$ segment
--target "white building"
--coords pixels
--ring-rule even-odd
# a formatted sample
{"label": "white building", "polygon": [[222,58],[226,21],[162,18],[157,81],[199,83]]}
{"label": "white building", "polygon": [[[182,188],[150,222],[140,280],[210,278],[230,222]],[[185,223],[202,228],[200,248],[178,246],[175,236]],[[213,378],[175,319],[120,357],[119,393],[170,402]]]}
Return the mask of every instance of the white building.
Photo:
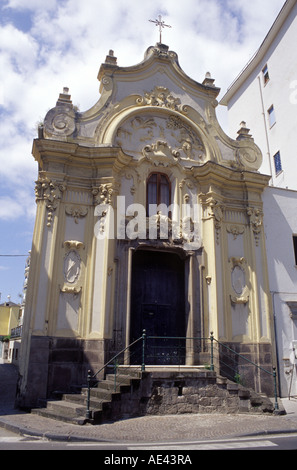
{"label": "white building", "polygon": [[297,189],[297,181],[295,176],[296,162],[297,86],[297,69],[296,50],[297,28],[297,0],[287,0],[262,44],[256,53],[227,91],[220,104],[228,106],[229,134],[232,138],[236,134],[240,122],[245,121],[250,128],[256,143],[261,148],[263,156],[263,164],[259,172],[271,175],[271,184],[275,186],[292,189]]}
{"label": "white building", "polygon": [[297,395],[297,383],[294,353],[294,342],[297,338],[297,225],[296,133],[297,121],[297,72],[296,49],[297,27],[297,0],[287,0],[259,49],[230,87],[220,103],[228,107],[228,114],[231,137],[235,134],[241,121],[243,126],[250,127],[252,135],[263,154],[263,162],[260,172],[271,176],[270,185],[264,192],[263,200],[264,222],[266,237],[269,278],[276,332],[281,396]]}
{"label": "white building", "polygon": [[297,201],[297,193],[293,191],[270,187],[264,193],[263,199],[264,217],[264,227],[266,235],[267,258],[270,286],[275,323],[276,337],[276,343],[278,354],[278,362],[281,391],[281,396],[297,395],[297,377],[296,373],[293,342],[297,340],[297,270],[296,263],[297,249],[296,243],[297,225],[297,215],[296,211]]}

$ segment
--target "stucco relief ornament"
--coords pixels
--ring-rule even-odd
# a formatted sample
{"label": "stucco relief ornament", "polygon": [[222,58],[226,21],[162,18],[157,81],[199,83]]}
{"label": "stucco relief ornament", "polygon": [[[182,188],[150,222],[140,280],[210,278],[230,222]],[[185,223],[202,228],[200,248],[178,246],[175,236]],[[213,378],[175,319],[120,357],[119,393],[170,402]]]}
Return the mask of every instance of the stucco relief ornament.
{"label": "stucco relief ornament", "polygon": [[161,86],[157,86],[150,92],[144,91],[144,96],[136,99],[136,103],[143,106],[146,105],[151,106],[155,106],[169,109],[174,110],[186,112],[187,108],[181,105],[180,99],[173,96],[168,88]]}
{"label": "stucco relief ornament", "polygon": [[238,149],[236,152],[236,159],[239,166],[245,169],[253,171],[257,171],[260,167],[262,163],[262,155],[260,149],[254,144],[254,140],[249,132],[251,130],[246,127],[246,123],[244,121],[241,123],[241,127],[238,132],[238,136],[236,140],[238,141]]}
{"label": "stucco relief ornament", "polygon": [[46,204],[47,212],[48,210],[47,222],[47,226],[50,227],[52,220],[54,211],[57,209],[59,201],[62,197],[63,192],[67,189],[64,183],[58,183],[55,181],[50,180],[46,178],[41,178],[36,182],[35,191],[36,201],[40,200],[44,200]]}
{"label": "stucco relief ornament", "polygon": [[65,210],[66,214],[71,216],[73,217],[76,224],[78,224],[78,219],[86,216],[88,212],[88,208],[84,207],[77,206],[70,206],[72,207],[66,206]]}
{"label": "stucco relief ornament", "polygon": [[201,164],[205,159],[205,148],[198,134],[178,116],[171,115],[164,117],[164,115],[154,115],[150,113],[141,116],[137,116],[130,120],[125,122],[117,129],[115,143],[116,145],[121,147],[123,150],[137,159],[143,155],[147,157],[150,151],[150,157],[153,152],[160,153],[161,145],[163,145],[163,153],[168,155],[169,160],[173,157],[178,159],[182,162],[188,163],[190,161]]}
{"label": "stucco relief ornament", "polygon": [[231,269],[231,284],[233,289],[233,293],[229,295],[233,304],[246,304],[249,300],[249,292],[246,281],[246,260],[243,258],[230,258],[229,262]]}
{"label": "stucco relief ornament", "polygon": [[113,189],[111,184],[102,184],[98,187],[94,187],[92,190],[92,194],[94,199],[94,204],[96,205],[103,204],[107,204],[111,205],[112,201]]}
{"label": "stucco relief ornament", "polygon": [[211,198],[209,202],[209,208],[210,206],[209,214],[214,220],[214,224],[216,232],[216,243],[219,244],[219,238],[220,230],[222,225],[223,217],[223,210],[220,204],[213,198]]}
{"label": "stucco relief ornament", "polygon": [[263,212],[259,209],[251,208],[247,208],[247,213],[250,218],[250,223],[254,234],[256,245],[258,247],[261,230],[261,229],[263,222]]}
{"label": "stucco relief ornament", "polygon": [[112,205],[112,200],[113,190],[112,185],[107,183],[108,184],[102,184],[98,187],[94,187],[92,191],[93,196],[94,200],[94,204],[97,206],[106,206],[104,210],[100,211],[100,209],[98,214],[95,207],[95,215],[99,217],[97,229],[100,231],[98,232],[101,236],[105,231],[105,226],[107,218],[108,210],[108,206]]}
{"label": "stucco relief ornament", "polygon": [[75,283],[79,277],[81,264],[81,259],[79,255],[76,251],[77,250],[70,250],[66,255],[64,261],[64,277],[65,281],[71,284]]}
{"label": "stucco relief ornament", "polygon": [[75,130],[76,126],[75,121],[76,114],[71,101],[69,93],[69,89],[65,87],[60,95],[55,108],[51,109],[47,114],[44,121],[44,136],[50,138],[56,136],[63,140],[72,135]]}
{"label": "stucco relief ornament", "polygon": [[195,154],[199,160],[203,160],[205,155],[205,150],[202,142],[189,126],[185,125],[179,117],[175,116],[170,116],[166,124],[166,127],[174,132],[174,136],[178,143],[178,150],[183,153],[186,159],[194,159],[193,154]]}
{"label": "stucco relief ornament", "polygon": [[63,272],[64,284],[60,287],[60,291],[64,293],[76,295],[82,290],[82,286],[77,284],[80,277],[82,268],[82,263],[81,258],[78,251],[84,249],[85,247],[83,242],[75,240],[67,240],[62,243],[65,251],[63,266]]}
{"label": "stucco relief ornament", "polygon": [[226,230],[227,228],[227,232],[232,234],[233,235],[233,239],[236,240],[238,236],[244,233],[244,227],[239,225],[231,224],[232,225],[227,225]]}
{"label": "stucco relief ornament", "polygon": [[144,156],[156,166],[161,166],[166,167],[173,163],[177,162],[178,158],[180,157],[180,153],[176,150],[171,148],[169,144],[165,141],[158,140],[157,142],[151,145],[144,146],[143,152]]}
{"label": "stucco relief ornament", "polygon": [[59,113],[53,117],[52,124],[53,130],[54,128],[55,133],[62,134],[66,136],[72,135],[75,129],[75,125],[74,116],[64,113]]}

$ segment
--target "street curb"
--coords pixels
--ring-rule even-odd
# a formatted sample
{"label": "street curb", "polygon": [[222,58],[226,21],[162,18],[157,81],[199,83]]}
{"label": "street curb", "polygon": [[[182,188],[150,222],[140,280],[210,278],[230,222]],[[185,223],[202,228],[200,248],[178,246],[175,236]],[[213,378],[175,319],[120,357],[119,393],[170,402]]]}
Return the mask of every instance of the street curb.
{"label": "street curb", "polygon": [[61,434],[57,434],[50,432],[43,432],[32,429],[24,428],[20,426],[1,421],[0,418],[0,427],[25,437],[28,436],[37,437],[45,439],[52,441],[86,442],[118,443],[122,441],[109,440],[92,438],[84,436],[72,435]]}
{"label": "street curb", "polygon": [[278,430],[273,430],[269,431],[269,430],[255,432],[241,435],[242,436],[248,437],[257,436],[271,435],[286,434],[292,434],[297,433],[297,428],[295,429],[290,429],[284,430],[286,429]]}
{"label": "street curb", "polygon": [[[0,420],[0,427],[25,437],[31,436],[37,438],[45,439],[49,441],[72,442],[87,442],[117,444],[122,444],[126,442],[126,441],[115,440],[99,439],[76,435],[57,434],[50,432],[42,432],[32,429],[23,428],[23,427],[4,422]],[[297,433],[297,428],[295,429],[287,429],[277,430],[269,431],[271,430],[260,431],[252,433],[243,434],[229,435],[224,436],[224,439],[233,437],[246,437],[267,436],[271,436],[281,434],[292,434]],[[168,440],[167,443],[170,446],[172,441]],[[157,444],[157,442],[150,442],[151,445]]]}

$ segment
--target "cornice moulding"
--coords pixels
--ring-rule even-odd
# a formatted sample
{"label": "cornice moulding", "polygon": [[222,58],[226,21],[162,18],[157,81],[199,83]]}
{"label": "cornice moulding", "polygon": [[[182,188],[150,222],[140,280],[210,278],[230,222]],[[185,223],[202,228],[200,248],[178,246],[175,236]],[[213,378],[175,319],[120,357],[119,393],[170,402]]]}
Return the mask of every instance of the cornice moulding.
{"label": "cornice moulding", "polygon": [[47,139],[34,139],[33,145],[32,154],[39,163],[45,158],[49,160],[63,160],[67,164],[68,162],[72,164],[80,163],[85,163],[85,162],[94,164],[96,162],[102,163],[105,159],[109,164],[112,159],[116,159],[121,154],[123,154],[122,150],[118,147],[104,145],[96,147],[89,147],[82,145],[67,142],[55,141]]}
{"label": "cornice moulding", "polygon": [[128,79],[133,81],[133,75],[135,76],[135,80],[139,80],[141,75],[142,76],[146,75],[151,68],[154,74],[156,67],[164,67],[179,78],[183,83],[185,85],[193,90],[200,90],[204,94],[206,92],[215,99],[218,95],[221,89],[214,86],[207,86],[200,83],[189,77],[182,69],[178,61],[178,55],[173,51],[169,51],[168,46],[159,43],[154,46],[150,46],[146,51],[143,61],[135,65],[127,67],[121,67],[108,64],[105,63],[101,65],[98,75],[98,80],[101,81],[105,76],[112,75],[113,79]]}
{"label": "cornice moulding", "polygon": [[198,167],[192,168],[192,174],[199,182],[204,183],[209,177],[213,181],[226,185],[226,181],[228,181],[228,187],[235,186],[239,188],[242,187],[243,182],[248,185],[249,189],[260,189],[267,186],[270,179],[270,176],[265,175],[258,173],[246,171],[243,171],[227,167],[212,161],[209,161],[202,165]]}

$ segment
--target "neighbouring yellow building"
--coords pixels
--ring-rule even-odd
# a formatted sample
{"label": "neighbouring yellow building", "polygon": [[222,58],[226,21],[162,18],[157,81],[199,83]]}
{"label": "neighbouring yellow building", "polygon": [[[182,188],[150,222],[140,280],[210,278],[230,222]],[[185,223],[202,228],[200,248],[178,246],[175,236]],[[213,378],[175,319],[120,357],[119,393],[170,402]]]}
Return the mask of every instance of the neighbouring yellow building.
{"label": "neighbouring yellow building", "polygon": [[[69,390],[72,385],[85,383],[88,369],[96,371],[117,351],[125,348],[145,332],[150,336],[163,338],[155,341],[148,356],[151,364],[165,366],[180,363],[190,366],[205,363],[208,352],[202,340],[213,334],[216,339],[270,371],[276,362],[273,321],[267,271],[262,195],[270,177],[259,173],[263,156],[243,122],[236,140],[229,138],[220,127],[216,115],[218,91],[209,72],[200,84],[184,73],[179,64],[177,54],[162,43],[148,48],[141,64],[121,68],[111,50],[99,71],[100,97],[92,108],[84,112],[77,112],[66,87],[61,93],[55,107],[48,112],[33,145],[33,154],[39,167],[36,189],[37,210],[23,327],[18,404],[25,406],[35,406],[39,398],[46,398],[55,390]],[[260,370],[249,378],[258,390],[272,394],[273,382],[263,378]],[[178,345],[173,341],[171,351],[163,337],[184,338],[182,359],[178,354]],[[223,365],[218,355],[217,360],[222,373]]]}
{"label": "neighbouring yellow building", "polygon": [[19,317],[20,313],[20,305],[16,304],[12,302],[8,301],[0,305],[0,337],[5,337],[10,335],[12,329],[18,326]]}
{"label": "neighbouring yellow building", "polygon": [[11,330],[17,327],[19,323],[20,311],[20,305],[14,303],[9,301],[7,301],[0,305],[0,362],[9,360],[9,347],[8,349],[9,342],[3,340],[7,339],[11,334]]}

